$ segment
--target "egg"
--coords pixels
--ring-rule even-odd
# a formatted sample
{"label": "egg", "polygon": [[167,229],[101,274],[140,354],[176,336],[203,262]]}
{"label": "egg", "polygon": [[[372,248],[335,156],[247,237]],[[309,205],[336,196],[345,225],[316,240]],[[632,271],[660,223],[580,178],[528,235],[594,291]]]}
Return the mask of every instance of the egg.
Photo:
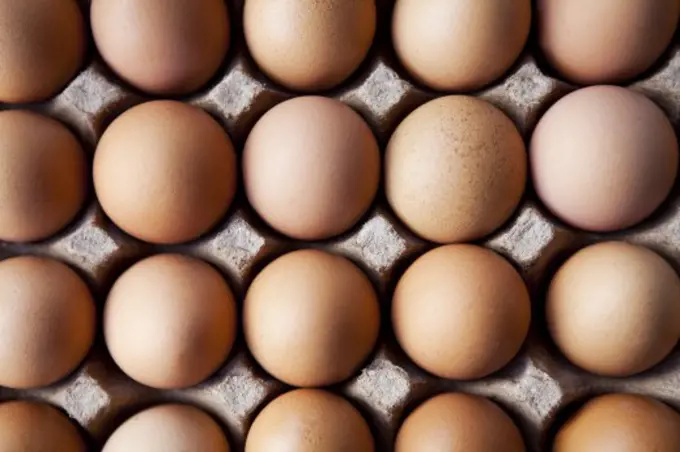
{"label": "egg", "polygon": [[550,283],[546,301],[546,315],[551,336],[559,348],[571,362],[591,372],[603,375],[622,377],[645,371],[661,361],[672,351],[680,336],[680,279],[671,266],[660,256],[646,248],[621,242],[605,242],[584,248],[567,260],[557,272]]}
{"label": "egg", "polygon": [[405,420],[398,432],[394,452],[409,452],[413,451],[432,452],[446,451],[451,452],[522,452],[526,450],[521,434],[509,416],[494,403],[482,397],[458,393],[445,393],[434,397],[419,405]]}
{"label": "egg", "polygon": [[618,230],[633,226],[648,217],[667,197],[675,181],[678,165],[678,144],[672,125],[661,109],[643,95],[625,88],[610,86],[593,86],[576,91],[561,99],[550,108],[540,120],[533,133],[530,146],[531,173],[535,190],[541,200],[552,213],[570,225],[583,229],[602,232]]}
{"label": "egg", "polygon": [[301,250],[283,255],[264,268],[256,277],[249,287],[244,301],[243,324],[247,346],[259,364],[275,378],[294,386],[324,386],[340,382],[352,376],[372,351],[377,339],[380,321],[380,312],[376,294],[368,278],[347,259],[317,250]]}
{"label": "egg", "polygon": [[389,140],[385,157],[385,190],[390,205],[398,217],[412,230],[423,238],[436,242],[445,243],[475,240],[491,233],[509,219],[521,199],[526,181],[526,152],[521,136],[510,119],[489,103],[468,96],[448,96],[433,100],[416,109],[402,121]]}
{"label": "egg", "polygon": [[333,88],[348,78],[359,66],[366,56],[372,43],[376,27],[376,9],[374,0],[283,0],[273,2],[269,0],[246,0],[244,5],[243,24],[246,43],[250,54],[260,68],[270,79],[289,89],[303,91],[317,91]]}
{"label": "egg", "polygon": [[93,0],[91,4],[91,19],[93,36],[98,50],[104,60],[120,78],[143,91],[163,95],[187,94],[201,88],[216,73],[228,50],[230,38],[230,26],[226,0],[146,0],[142,2],[131,0]]}
{"label": "egg", "polygon": [[204,381],[223,364],[231,350],[236,334],[236,307],[232,292],[220,273],[208,264],[195,258],[172,254],[162,254],[147,258],[133,265],[118,278],[109,292],[104,309],[104,336],[107,347],[114,361],[128,376],[145,385],[164,389],[190,387]]}
{"label": "egg", "polygon": [[87,286],[77,274],[64,264],[49,258],[30,256],[20,256],[0,261],[0,363],[0,385],[19,389],[32,388],[50,385],[65,377],[75,369],[86,356],[94,340],[96,312],[94,302]]}
{"label": "egg", "polygon": [[529,295],[522,278],[506,260],[492,251],[477,246],[460,244],[443,246],[430,251],[415,260],[399,280],[393,294],[392,303],[392,323],[396,339],[408,356],[418,365],[436,376],[452,379],[477,379],[493,373],[507,364],[518,352],[527,334],[531,315]]}
{"label": "egg", "polygon": [[23,103],[43,101],[53,96],[59,91],[75,76],[83,61],[86,41],[82,14],[75,0],[0,0],[0,80],[0,102],[15,103]]}
{"label": "egg", "polygon": [[45,451],[74,452],[86,452],[87,448],[75,425],[62,413],[48,404],[29,401],[12,401],[0,403],[0,451],[5,452],[41,452]]}
{"label": "egg", "polygon": [[304,240],[321,240],[337,235],[350,229],[369,208],[378,188],[380,176],[380,156],[376,139],[363,119],[349,107],[336,100],[310,96],[295,98],[282,103],[269,110],[255,125],[245,143],[242,162],[246,195],[256,212],[273,228],[291,237]]}
{"label": "egg", "polygon": [[680,415],[670,407],[659,401],[639,395],[627,394],[608,394],[591,399],[557,432],[552,451],[557,452],[591,452],[612,451],[641,452],[645,451],[666,452],[674,452],[680,450]]}
{"label": "egg", "polygon": [[287,393],[278,397],[264,407],[251,426],[246,439],[245,452],[293,451],[298,452],[373,452],[375,449],[373,437],[366,422],[360,413],[344,398],[323,390],[299,389]]}
{"label": "egg", "polygon": [[434,89],[448,91],[466,91],[479,89],[501,77],[511,66],[519,56],[527,40],[531,22],[531,0],[427,0],[396,0],[392,19],[392,39],[396,53],[406,70],[420,82]]}
{"label": "egg", "polygon": [[561,76],[574,83],[581,84],[619,83],[628,81],[647,70],[657,61],[671,41],[680,15],[680,3],[676,0],[594,0],[537,0],[536,7],[539,45],[546,60]]}
{"label": "egg", "polygon": [[94,159],[94,187],[102,208],[115,224],[134,237],[153,243],[170,244],[192,240],[207,232],[221,219],[231,204],[236,188],[236,161],[234,149],[229,137],[220,125],[201,109],[174,101],[153,101],[133,107],[114,120],[104,133],[97,146]]}
{"label": "egg", "polygon": [[166,404],[150,408],[133,415],[114,431],[107,441],[102,450],[104,452],[181,452],[190,451],[213,452],[230,452],[230,446],[221,428],[211,416],[199,409],[188,405]]}
{"label": "egg", "polygon": [[87,190],[87,165],[85,155],[76,137],[62,124],[48,117],[22,110],[5,110],[0,113],[0,240],[16,242],[43,240],[58,232],[71,222],[83,205]]}

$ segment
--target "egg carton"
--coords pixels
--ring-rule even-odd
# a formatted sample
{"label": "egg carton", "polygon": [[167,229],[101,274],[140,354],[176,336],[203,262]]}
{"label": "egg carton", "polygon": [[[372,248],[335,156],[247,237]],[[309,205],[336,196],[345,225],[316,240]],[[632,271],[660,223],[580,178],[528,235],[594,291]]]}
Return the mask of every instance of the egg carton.
{"label": "egg carton", "polygon": [[[23,254],[47,255],[65,262],[81,273],[95,295],[100,316],[108,289],[121,273],[139,259],[158,253],[175,252],[200,257],[220,269],[241,303],[248,284],[267,263],[283,253],[308,246],[347,256],[360,266],[373,281],[382,301],[382,326],[378,346],[355,377],[330,389],[350,399],[370,423],[378,451],[393,451],[394,438],[403,419],[418,404],[439,392],[458,391],[486,396],[500,404],[516,422],[530,451],[548,450],[556,428],[577,403],[596,394],[619,391],[649,395],[680,408],[680,351],[676,350],[661,365],[639,375],[621,379],[598,377],[576,368],[562,357],[548,336],[543,313],[544,295],[547,283],[559,264],[581,247],[603,240],[624,240],[653,248],[680,270],[680,191],[676,186],[669,199],[653,217],[629,230],[611,234],[591,234],[569,228],[552,217],[538,202],[530,186],[516,213],[499,231],[478,243],[504,255],[519,269],[532,295],[532,324],[528,338],[517,357],[498,373],[476,381],[452,381],[431,376],[411,362],[397,344],[390,326],[389,308],[392,289],[408,264],[435,245],[415,237],[394,217],[381,191],[370,210],[350,232],[332,240],[309,243],[295,242],[271,230],[255,215],[240,187],[232,208],[218,226],[195,242],[174,246],[156,246],[139,241],[123,233],[105,215],[91,192],[87,206],[70,227],[51,239],[35,244],[0,243],[0,258]],[[262,406],[289,388],[266,374],[248,352],[241,333],[227,361],[208,381],[184,390],[159,390],[143,386],[128,377],[112,362],[100,330],[93,348],[79,369],[60,383],[42,389],[16,390],[0,387],[0,400],[29,399],[45,401],[62,408],[80,425],[93,450],[99,450],[116,427],[139,410],[162,402],[186,402],[204,409],[222,423],[234,451],[241,451],[250,425]],[[390,45],[389,29],[393,0],[378,0],[378,33],[368,57],[355,74],[339,88],[321,94],[345,102],[361,114],[373,130],[383,150],[398,123],[416,107],[442,94],[418,86],[399,64]],[[266,79],[248,55],[240,25],[244,0],[229,0],[232,28],[232,47],[220,72],[202,92],[180,99],[208,111],[227,129],[239,154],[247,135],[258,118],[275,104],[299,94],[284,90]],[[87,65],[58,96],[46,103],[27,106],[63,121],[78,135],[92,159],[97,140],[110,122],[127,108],[152,99],[121,82],[103,65],[92,44]],[[551,103],[577,88],[558,79],[543,65],[532,38],[518,61],[502,79],[472,95],[491,102],[510,116],[527,142],[538,119]],[[676,37],[660,63],[629,86],[653,99],[669,116],[677,132],[680,128],[680,40]],[[89,0],[81,1],[87,17]]]}

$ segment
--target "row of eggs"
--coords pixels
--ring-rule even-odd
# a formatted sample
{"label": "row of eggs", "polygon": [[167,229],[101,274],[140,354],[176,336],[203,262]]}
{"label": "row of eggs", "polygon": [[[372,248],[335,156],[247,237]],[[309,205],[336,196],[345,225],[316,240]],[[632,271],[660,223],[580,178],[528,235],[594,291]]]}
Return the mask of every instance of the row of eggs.
{"label": "row of eggs", "polygon": [[[339,383],[353,376],[375,349],[381,325],[379,299],[368,277],[348,259],[319,250],[305,249],[281,255],[259,272],[247,289],[241,315],[246,344],[257,362],[273,377],[295,387],[323,387]],[[507,365],[518,353],[527,335],[532,314],[529,293],[519,273],[502,256],[480,246],[458,244],[438,247],[417,258],[400,278],[392,295],[390,328],[406,354],[423,369],[436,376],[458,381],[484,378]],[[680,337],[680,278],[662,257],[646,248],[621,242],[605,242],[582,249],[565,262],[551,281],[545,300],[547,326],[555,343],[571,362],[591,372],[608,376],[629,376],[649,369],[668,356]],[[160,254],[139,261],[117,278],[104,303],[102,326],[106,345],[114,361],[129,377],[148,386],[164,389],[191,387],[205,380],[224,364],[232,349],[239,323],[235,298],[227,282],[216,269],[201,260],[176,254]],[[85,283],[67,266],[49,258],[20,255],[0,262],[0,293],[6,302],[1,306],[0,357],[5,364],[0,370],[0,385],[17,389],[47,386],[67,376],[84,358],[94,341],[96,318],[94,301]]]}
{"label": "row of eggs", "polygon": [[[256,123],[245,142],[241,160],[243,183],[249,203],[266,223],[284,235],[301,240],[325,240],[350,230],[373,204],[383,173],[386,198],[398,218],[420,237],[439,243],[469,242],[489,235],[510,220],[525,191],[528,171],[538,197],[552,214],[576,228],[602,232],[624,229],[643,221],[661,205],[673,187],[678,169],[678,142],[672,125],[661,109],[644,95],[626,88],[602,85],[580,89],[558,100],[541,118],[532,134],[528,151],[516,127],[504,113],[486,101],[462,95],[445,96],[426,103],[409,114],[393,132],[382,159],[377,140],[362,117],[340,100],[306,95],[285,101],[266,112]],[[226,215],[237,189],[237,157],[230,138],[218,122],[201,109],[180,102],[158,100],[137,105],[116,118],[104,132],[94,153],[93,176],[97,198],[107,216],[126,233],[150,243],[168,244],[191,241],[210,231]],[[25,110],[0,111],[0,240],[24,242],[47,239],[70,223],[81,208],[87,193],[86,158],[76,138],[59,122]]]}
{"label": "row of eggs", "polygon": [[[529,36],[532,13],[536,16],[539,46],[551,66],[570,81],[581,84],[618,83],[630,80],[650,68],[671,42],[680,11],[676,0],[601,0],[593,3],[587,0],[539,0],[533,12],[530,0],[500,0],[488,3],[471,0],[397,0],[394,6],[391,31],[394,50],[408,72],[420,82],[440,91],[471,91],[487,85],[506,73],[521,53]],[[163,96],[191,93],[209,82],[222,63],[230,45],[230,21],[226,0],[154,0],[141,3],[113,0],[91,0],[90,24],[97,50],[109,67],[123,80],[141,90]],[[375,37],[377,12],[374,0],[289,0],[274,2],[267,0],[245,0],[243,26],[248,51],[262,71],[274,81],[292,90],[314,91],[332,88],[347,79],[365,59]],[[84,58],[86,34],[82,16],[76,0],[1,0],[0,9],[0,61],[0,102],[21,103],[45,100],[61,89],[76,73]]]}
{"label": "row of eggs", "polygon": [[[254,420],[245,440],[245,452],[267,452],[285,450],[300,452],[373,452],[377,449],[369,425],[358,410],[348,401],[333,393],[321,390],[299,389],[285,393],[267,404]],[[525,452],[526,448],[522,435],[510,416],[498,405],[483,397],[458,393],[443,393],[426,400],[405,418],[398,431],[394,445],[395,452],[411,452],[415,450],[465,452]],[[604,450],[623,450],[673,452],[680,448],[680,414],[663,403],[644,396],[624,394],[608,394],[591,399],[560,428],[552,442],[552,452],[594,452]],[[193,406],[178,404],[163,404],[146,409],[132,416],[116,429],[103,446],[103,452],[165,452],[195,450],[207,452],[229,452],[232,448],[221,427],[209,414]],[[53,449],[55,443],[61,452],[84,452],[86,447],[80,434],[64,415],[49,405],[35,402],[13,401],[0,404],[1,450],[33,452]],[[34,433],[35,425],[41,427],[38,434]]]}

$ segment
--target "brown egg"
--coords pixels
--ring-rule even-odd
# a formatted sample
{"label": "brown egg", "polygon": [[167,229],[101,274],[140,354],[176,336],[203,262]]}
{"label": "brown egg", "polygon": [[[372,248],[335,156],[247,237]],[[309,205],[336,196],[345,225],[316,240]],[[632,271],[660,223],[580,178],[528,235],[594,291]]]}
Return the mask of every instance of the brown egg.
{"label": "brown egg", "polygon": [[214,452],[230,452],[230,446],[220,426],[206,413],[199,409],[187,405],[167,404],[147,409],[134,415],[122,424],[109,438],[103,448],[103,452],[183,452],[187,451]]}
{"label": "brown egg", "polygon": [[392,323],[397,340],[408,356],[422,368],[437,376],[453,379],[474,379],[483,377],[502,368],[517,354],[527,334],[530,321],[530,302],[527,288],[517,271],[502,257],[487,249],[471,245],[448,245],[430,251],[419,258],[409,267],[397,284],[392,298]]}
{"label": "brown egg", "polygon": [[0,102],[17,103],[35,102],[45,100],[60,91],[76,74],[83,60],[85,48],[85,41],[83,19],[76,0],[0,0],[0,69]]}
{"label": "brown egg", "polygon": [[414,451],[425,452],[522,452],[526,451],[521,434],[509,416],[494,403],[482,397],[458,393],[446,393],[431,398],[416,408],[405,420],[398,433],[395,446],[395,452],[410,452]]}
{"label": "brown egg", "polygon": [[676,0],[568,0],[538,0],[536,6],[539,45],[549,64],[568,80],[580,84],[617,83],[630,80],[648,69],[661,55],[672,39],[680,13],[680,3]]}
{"label": "brown egg", "polygon": [[0,385],[15,388],[31,388],[49,385],[63,378],[77,367],[87,354],[93,341],[95,328],[95,306],[88,288],[78,275],[67,266],[53,259],[30,256],[22,256],[3,260],[0,264],[0,363]]}
{"label": "brown egg", "polygon": [[671,124],[660,108],[643,95],[624,88],[609,86],[597,86],[579,90],[568,95],[551,107],[538,123],[531,140],[530,159],[533,181],[537,194],[550,211],[564,221],[579,228],[596,231],[612,231],[632,226],[649,216],[664,200],[673,186],[678,166],[678,143]]}
{"label": "brown egg", "polygon": [[32,112],[17,110],[0,111],[0,240],[21,242],[45,239],[64,228],[76,215],[82,206],[87,192],[87,166],[84,153],[78,141],[68,129],[53,119]]}
{"label": "brown egg", "polygon": [[609,394],[592,399],[571,418],[557,433],[552,450],[556,452],[600,452],[609,451],[632,452],[677,452],[680,448],[680,415],[671,408],[663,403],[644,396],[628,394]]}
{"label": "brown egg", "polygon": [[62,413],[48,404],[28,401],[12,401],[0,403],[0,452],[40,452],[47,451],[70,452],[86,452],[87,448],[75,425]]}
{"label": "brown egg", "polygon": [[374,0],[282,0],[278,1],[264,0],[246,0],[243,19],[246,42],[251,55],[262,71],[275,82],[293,90],[314,91],[329,89],[341,83],[355,71],[366,56],[373,40],[376,26],[376,10]]}
{"label": "brown egg", "polygon": [[529,34],[531,19],[531,0],[426,0],[397,0],[392,19],[392,38],[397,55],[407,70],[419,81],[435,89],[451,91],[474,90],[482,87],[497,79],[507,71],[520,54]]}
{"label": "brown egg", "polygon": [[388,201],[399,218],[416,233],[429,240],[442,243],[474,240],[487,235],[502,225],[511,215],[517,206],[524,190],[526,178],[526,152],[521,136],[512,122],[499,110],[487,102],[466,96],[449,96],[433,100],[415,110],[397,127],[388,144],[385,159],[385,184]]}
{"label": "brown egg", "polygon": [[317,250],[301,250],[281,256],[262,270],[249,287],[244,303],[243,319],[246,342],[254,357],[264,369],[276,378],[288,384],[298,386],[324,386],[340,382],[352,376],[372,351],[378,337],[380,314],[376,293],[367,277],[347,259]]}
{"label": "brown egg", "polygon": [[366,422],[360,413],[344,398],[323,390],[301,389],[289,392],[276,398],[262,410],[253,423],[246,439],[245,452],[293,451],[298,452],[374,452],[374,440]]}
{"label": "brown egg", "polygon": [[185,94],[196,90],[204,85],[215,74],[226,55],[230,39],[229,16],[225,0],[146,0],[142,2],[134,0],[93,0],[91,6],[92,31],[99,52],[107,64],[125,81],[144,91],[156,94]]}
{"label": "brown egg", "polygon": [[546,302],[546,311],[549,329],[556,344],[571,362],[594,373],[612,376],[626,376],[646,370],[663,360],[671,351],[680,337],[680,278],[663,258],[646,248],[619,242],[607,242],[587,247],[576,253],[557,272],[550,285]]}
{"label": "brown egg", "polygon": [[368,209],[377,191],[380,175],[380,156],[377,143],[370,129],[360,116],[349,107],[336,100],[309,95],[286,101],[269,110],[256,124],[249,135],[244,148],[243,165],[245,188],[248,199],[259,215],[274,228],[291,237],[306,240],[318,240],[337,235],[350,229]]}
{"label": "brown egg", "polygon": [[203,261],[181,255],[165,254],[151,257],[136,263],[118,278],[108,295],[104,312],[104,333],[107,346],[115,362],[130,377],[143,384],[158,388],[181,388],[198,384],[213,374],[226,359],[234,343],[236,332],[236,306],[231,290],[219,272]]}
{"label": "brown egg", "polygon": [[154,101],[134,107],[121,115],[107,128],[98,145],[94,160],[94,183],[97,196],[105,212],[117,226],[135,237],[150,242],[167,244],[183,242],[197,238],[216,224],[228,209],[236,189],[236,166],[234,149],[230,139],[220,125],[201,109],[174,101]]}

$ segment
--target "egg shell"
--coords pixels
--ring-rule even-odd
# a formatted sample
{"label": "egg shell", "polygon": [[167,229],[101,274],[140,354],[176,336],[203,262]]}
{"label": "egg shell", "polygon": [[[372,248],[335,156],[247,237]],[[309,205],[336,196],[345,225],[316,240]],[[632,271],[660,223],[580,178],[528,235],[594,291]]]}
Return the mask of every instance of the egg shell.
{"label": "egg shell", "polygon": [[87,165],[85,155],[77,139],[64,125],[46,116],[23,110],[5,110],[0,113],[0,240],[22,242],[46,239],[61,230],[71,222],[83,205],[87,192]]}
{"label": "egg shell", "polygon": [[314,96],[305,96],[286,101],[269,110],[256,124],[250,133],[245,144],[242,162],[246,195],[253,208],[272,227],[289,236],[304,240],[321,240],[337,235],[350,229],[369,208],[378,188],[380,176],[380,155],[376,139],[360,115],[338,100]]}
{"label": "egg shell", "polygon": [[227,358],[236,337],[236,307],[232,292],[219,272],[206,263],[197,259],[175,254],[160,254],[137,262],[117,279],[107,297],[104,312],[104,334],[107,347],[114,360],[127,375],[141,383],[153,387],[166,389],[188,387],[199,383],[209,377]]}
{"label": "egg shell", "polygon": [[481,88],[502,76],[520,55],[529,34],[531,19],[531,1],[526,0],[396,0],[392,21],[392,37],[396,54],[408,72],[420,82],[438,90],[449,91],[468,91]]}
{"label": "egg shell", "polygon": [[419,405],[406,419],[398,431],[394,452],[439,452],[443,451],[452,452],[524,452],[526,449],[520,432],[508,415],[496,404],[482,397],[458,393],[446,393],[434,397]]}
{"label": "egg shell", "polygon": [[11,401],[0,403],[0,452],[38,452],[47,451],[70,452],[86,452],[87,448],[75,425],[70,421],[68,417],[49,404],[27,401]]}
{"label": "egg shell", "polygon": [[675,346],[680,336],[680,279],[671,266],[660,256],[646,248],[621,242],[604,242],[584,248],[567,260],[554,276],[549,287],[546,303],[547,322],[552,337],[559,348],[574,364],[597,374],[624,377],[646,370],[663,360]]}
{"label": "egg shell", "polygon": [[182,452],[189,451],[212,452],[230,452],[230,446],[220,426],[206,413],[199,409],[188,405],[167,404],[153,407],[140,412],[131,417],[115,430],[102,449],[103,452]]}
{"label": "egg shell", "polygon": [[376,9],[374,0],[282,0],[278,1],[264,0],[246,0],[244,7],[243,21],[245,37],[249,52],[261,70],[272,80],[292,90],[307,91],[318,91],[335,87],[349,77],[359,66],[366,56],[372,43],[376,27]]}
{"label": "egg shell", "polygon": [[344,398],[323,390],[302,389],[292,391],[278,397],[268,404],[255,419],[248,433],[245,446],[245,452],[293,451],[298,452],[371,452],[375,450],[374,441],[368,426],[361,414]]}
{"label": "egg shell", "polygon": [[76,0],[0,0],[0,80],[0,102],[17,103],[26,103],[46,100],[62,89],[76,74],[83,61],[86,42],[83,17]]}
{"label": "egg shell", "polygon": [[249,287],[244,303],[243,319],[246,342],[254,357],[263,368],[277,379],[296,386],[324,386],[340,382],[352,376],[364,362],[375,346],[380,326],[380,312],[376,293],[367,277],[347,259],[317,250],[300,250],[279,257],[260,272]]}
{"label": "egg shell", "polygon": [[142,90],[155,94],[168,95],[187,94],[200,88],[216,73],[228,50],[230,39],[229,15],[225,0],[146,0],[142,2],[135,0],[93,0],[91,4],[91,19],[93,36],[98,50],[104,60],[120,78]]}
{"label": "egg shell", "polygon": [[94,340],[96,317],[94,302],[87,286],[77,274],[64,264],[50,258],[31,256],[20,256],[0,261],[0,363],[0,385],[20,389],[47,386],[65,377],[77,367],[86,356]]}
{"label": "egg shell", "polygon": [[531,174],[535,190],[541,200],[553,214],[573,226],[587,230],[604,232],[622,229],[633,226],[652,214],[668,195],[676,178],[678,166],[678,143],[672,125],[661,109],[644,95],[626,88],[611,86],[594,86],[575,91],[556,102],[541,118],[532,135],[530,147]]}
{"label": "egg shell", "polygon": [[423,238],[440,243],[470,241],[487,235],[502,225],[511,215],[517,206],[524,191],[526,179],[526,152],[521,136],[510,119],[490,103],[469,96],[446,96],[431,101],[419,107],[401,122],[389,140],[385,157],[385,188],[389,204],[401,220],[412,230]]}
{"label": "egg shell", "polygon": [[557,452],[645,451],[666,452],[675,452],[680,450],[680,415],[670,407],[661,402],[644,396],[629,394],[608,394],[591,399],[557,432],[552,451]]}
{"label": "egg shell", "polygon": [[236,157],[230,138],[218,122],[201,109],[175,101],[152,101],[131,108],[114,120],[105,131],[97,146],[93,171],[95,191],[103,209],[116,225],[134,237],[153,243],[171,244],[193,240],[206,232],[218,222],[229,208],[236,189]]}
{"label": "egg shell", "polygon": [[399,279],[392,298],[392,323],[396,339],[409,357],[418,365],[433,374],[447,379],[477,379],[493,373],[507,364],[518,352],[528,332],[531,313],[529,295],[523,280],[510,263],[496,253],[481,247],[463,244],[442,246],[426,253],[417,259]]}
{"label": "egg shell", "polygon": [[536,10],[539,45],[548,63],[564,78],[578,84],[620,83],[631,80],[651,67],[671,42],[680,16],[680,3],[676,0],[594,0],[536,0]]}

